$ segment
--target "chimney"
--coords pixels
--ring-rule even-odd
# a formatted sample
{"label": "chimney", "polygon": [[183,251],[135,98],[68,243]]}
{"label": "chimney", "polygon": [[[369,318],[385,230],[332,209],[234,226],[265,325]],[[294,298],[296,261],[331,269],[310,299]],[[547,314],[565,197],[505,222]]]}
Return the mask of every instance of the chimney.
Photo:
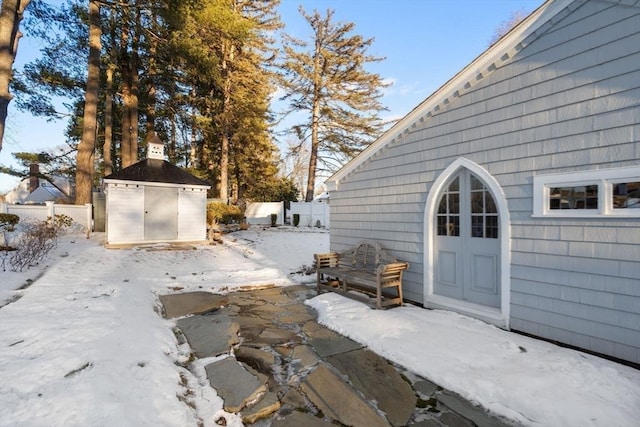
{"label": "chimney", "polygon": [[35,163],[30,164],[29,179],[29,192],[31,193],[36,190],[39,186],[39,164]]}

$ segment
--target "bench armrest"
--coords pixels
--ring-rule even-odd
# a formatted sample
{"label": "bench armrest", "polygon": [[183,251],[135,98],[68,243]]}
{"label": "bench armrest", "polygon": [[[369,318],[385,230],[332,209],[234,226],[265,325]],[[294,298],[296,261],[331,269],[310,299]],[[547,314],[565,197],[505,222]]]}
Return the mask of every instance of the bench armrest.
{"label": "bench armrest", "polygon": [[394,262],[396,263],[383,264],[378,266],[377,271],[378,280],[382,283],[391,282],[401,280],[403,271],[409,268],[409,264],[406,262]]}
{"label": "bench armrest", "polygon": [[339,254],[333,252],[329,252],[331,253],[314,254],[315,263],[317,269],[325,267],[333,267],[337,266],[339,259]]}

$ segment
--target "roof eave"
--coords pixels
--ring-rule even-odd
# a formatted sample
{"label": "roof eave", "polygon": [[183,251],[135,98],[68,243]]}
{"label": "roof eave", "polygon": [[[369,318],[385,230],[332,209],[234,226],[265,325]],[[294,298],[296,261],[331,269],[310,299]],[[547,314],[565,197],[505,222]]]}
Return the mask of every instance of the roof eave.
{"label": "roof eave", "polygon": [[123,179],[110,179],[106,178],[102,180],[106,184],[138,185],[144,186],[149,185],[155,186],[174,187],[192,187],[205,189],[209,189],[212,187],[210,185],[190,184],[186,184],[150,181],[125,180]]}

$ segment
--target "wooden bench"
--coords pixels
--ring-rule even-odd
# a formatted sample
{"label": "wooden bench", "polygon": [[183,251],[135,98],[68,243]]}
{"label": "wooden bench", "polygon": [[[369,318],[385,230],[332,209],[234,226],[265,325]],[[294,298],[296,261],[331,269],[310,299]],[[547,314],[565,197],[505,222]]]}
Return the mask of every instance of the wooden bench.
{"label": "wooden bench", "polygon": [[371,302],[371,299],[364,295],[352,292],[356,291],[375,296],[375,306],[379,309],[392,305],[402,305],[402,273],[409,267],[408,263],[400,261],[388,255],[377,242],[367,241],[361,241],[351,249],[341,252],[333,252],[314,255],[317,275],[317,288],[319,294],[324,290],[336,292],[348,297]]}

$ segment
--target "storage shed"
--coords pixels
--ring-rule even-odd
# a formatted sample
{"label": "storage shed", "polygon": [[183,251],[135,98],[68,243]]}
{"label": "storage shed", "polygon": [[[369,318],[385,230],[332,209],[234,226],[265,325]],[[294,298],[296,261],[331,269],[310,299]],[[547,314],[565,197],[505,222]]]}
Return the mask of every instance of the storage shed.
{"label": "storage shed", "polygon": [[210,187],[206,182],[194,176],[164,160],[164,145],[157,136],[148,145],[148,155],[146,159],[105,177],[104,182],[106,197],[106,245],[111,246],[125,244],[132,244],[166,242],[205,242],[207,237],[206,222],[206,211],[207,191]]}
{"label": "storage shed", "polygon": [[331,197],[331,250],[343,250],[363,239],[377,240],[394,256],[411,264],[404,276],[404,297],[427,307],[459,312],[497,325],[639,364],[640,358],[640,2],[633,0],[549,0],[451,79],[327,181]]}

